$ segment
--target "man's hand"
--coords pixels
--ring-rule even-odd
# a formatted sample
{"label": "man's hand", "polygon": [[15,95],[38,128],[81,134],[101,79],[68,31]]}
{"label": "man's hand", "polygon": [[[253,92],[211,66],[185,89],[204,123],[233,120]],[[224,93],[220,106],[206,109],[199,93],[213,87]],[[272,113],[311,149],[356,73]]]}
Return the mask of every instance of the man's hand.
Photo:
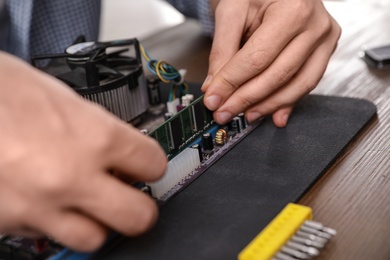
{"label": "man's hand", "polygon": [[211,4],[216,8],[215,14],[216,28],[210,59],[210,64],[208,76],[202,88],[205,93],[204,103],[209,109],[214,111],[214,119],[221,124],[226,123],[239,113],[244,112],[246,117],[250,122],[273,112],[273,120],[276,126],[281,127],[285,126],[294,104],[300,98],[314,89],[324,73],[329,59],[335,48],[341,32],[340,27],[325,9],[321,0],[211,0]]}
{"label": "man's hand", "polygon": [[129,125],[124,123],[99,106],[85,101],[64,84],[9,55],[0,52],[0,220],[0,232],[30,236],[49,235],[65,245],[77,250],[88,251],[95,249],[104,242],[109,228],[127,235],[136,235],[148,229],[157,219],[157,206],[148,196],[113,177],[110,171],[136,181],[152,181],[162,176],[166,166],[166,157],[156,141],[143,135]]}

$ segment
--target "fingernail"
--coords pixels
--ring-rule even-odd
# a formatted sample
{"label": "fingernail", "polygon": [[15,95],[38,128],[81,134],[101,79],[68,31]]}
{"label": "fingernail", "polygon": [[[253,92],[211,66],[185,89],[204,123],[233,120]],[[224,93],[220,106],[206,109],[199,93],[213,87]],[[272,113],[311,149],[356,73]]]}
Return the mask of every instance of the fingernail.
{"label": "fingernail", "polygon": [[205,98],[204,102],[207,108],[213,111],[217,109],[220,105],[221,101],[221,97],[217,95],[213,95],[206,98]]}
{"label": "fingernail", "polygon": [[227,122],[233,118],[232,114],[228,112],[220,112],[216,114],[216,119],[218,123],[223,124],[227,123]]}
{"label": "fingernail", "polygon": [[206,91],[205,90],[210,84],[212,80],[212,76],[210,75],[208,75],[205,80],[201,88],[202,91]]}
{"label": "fingernail", "polygon": [[249,112],[246,117],[248,122],[250,123],[260,118],[261,116],[261,114],[257,112]]}
{"label": "fingernail", "polygon": [[289,115],[288,114],[284,114],[282,117],[282,121],[283,121],[286,126],[288,121]]}

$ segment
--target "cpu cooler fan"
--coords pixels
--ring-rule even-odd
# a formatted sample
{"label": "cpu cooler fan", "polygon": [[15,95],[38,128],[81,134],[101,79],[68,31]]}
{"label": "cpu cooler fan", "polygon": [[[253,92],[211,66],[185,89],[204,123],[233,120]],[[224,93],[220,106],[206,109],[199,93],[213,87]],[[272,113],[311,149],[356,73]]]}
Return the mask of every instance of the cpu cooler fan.
{"label": "cpu cooler fan", "polygon": [[[130,39],[105,42],[86,42],[84,37],[80,36],[72,45],[65,49],[65,53],[55,54],[36,55],[31,58],[33,65],[63,81],[86,99],[100,104],[116,115],[124,121],[131,122],[140,117],[148,108],[146,81],[144,76],[138,40],[134,39]],[[115,47],[126,47],[125,49],[121,49],[108,53],[106,49]],[[134,57],[123,54],[128,51],[134,52]]]}

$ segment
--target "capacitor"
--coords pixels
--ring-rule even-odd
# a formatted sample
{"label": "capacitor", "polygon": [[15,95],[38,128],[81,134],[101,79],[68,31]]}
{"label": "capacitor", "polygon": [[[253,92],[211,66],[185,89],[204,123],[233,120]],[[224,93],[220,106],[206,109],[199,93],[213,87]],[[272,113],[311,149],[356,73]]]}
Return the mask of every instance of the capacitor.
{"label": "capacitor", "polygon": [[156,77],[153,75],[148,77],[147,78],[147,87],[149,102],[152,107],[161,103],[161,97],[160,84],[160,80]]}
{"label": "capacitor", "polygon": [[248,123],[244,115],[244,113],[240,113],[238,116],[241,120],[242,125],[242,129],[244,129],[248,127]]}
{"label": "capacitor", "polygon": [[202,135],[202,144],[204,151],[209,151],[213,150],[214,146],[213,141],[213,139],[210,133],[206,133]]}
{"label": "capacitor", "polygon": [[225,130],[223,129],[219,129],[216,134],[215,141],[216,144],[220,145],[224,145],[226,142],[227,134]]}
{"label": "capacitor", "polygon": [[202,147],[198,144],[193,144],[195,145],[191,146],[191,148],[198,150],[200,161],[201,163],[203,160],[203,156],[201,148]]}
{"label": "capacitor", "polygon": [[229,131],[229,127],[227,125],[223,125],[222,127],[221,125],[221,129],[225,130],[225,132],[228,132]]}
{"label": "capacitor", "polygon": [[236,131],[234,132],[240,133],[242,130],[242,123],[240,118],[238,117],[234,117],[230,123],[229,124],[230,127],[229,127],[231,131]]}

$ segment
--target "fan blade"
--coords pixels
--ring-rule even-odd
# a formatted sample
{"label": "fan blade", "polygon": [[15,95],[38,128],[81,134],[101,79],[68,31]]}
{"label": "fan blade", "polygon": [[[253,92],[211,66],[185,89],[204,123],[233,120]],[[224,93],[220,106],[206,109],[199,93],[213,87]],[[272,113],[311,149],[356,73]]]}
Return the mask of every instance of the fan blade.
{"label": "fan blade", "polygon": [[114,77],[118,77],[123,76],[123,74],[116,70],[102,65],[100,64],[98,64],[97,67],[99,71],[99,76],[105,76]]}
{"label": "fan blade", "polygon": [[87,82],[85,69],[81,68],[75,68],[75,69],[68,72],[66,72],[56,76],[59,79],[72,87],[72,88],[76,89],[85,88],[87,87]]}
{"label": "fan blade", "polygon": [[138,64],[137,59],[136,59],[132,57],[117,57],[115,58],[111,58],[107,59],[107,62],[110,67],[119,67],[126,66],[132,69],[138,67]]}
{"label": "fan blade", "polygon": [[39,60],[54,59],[65,58],[70,57],[70,55],[66,53],[59,53],[57,54],[50,54],[36,55],[32,55],[31,58],[31,64],[35,67],[37,67],[37,64]]}
{"label": "fan blade", "polygon": [[107,54],[107,57],[110,58],[115,58],[120,57],[119,55],[128,51],[130,49],[126,48],[125,49],[121,49]]}
{"label": "fan blade", "polygon": [[117,40],[105,42],[98,42],[100,43],[106,46],[105,47],[105,48],[110,47],[117,47],[126,46],[134,44],[134,39],[125,39],[123,40]]}

